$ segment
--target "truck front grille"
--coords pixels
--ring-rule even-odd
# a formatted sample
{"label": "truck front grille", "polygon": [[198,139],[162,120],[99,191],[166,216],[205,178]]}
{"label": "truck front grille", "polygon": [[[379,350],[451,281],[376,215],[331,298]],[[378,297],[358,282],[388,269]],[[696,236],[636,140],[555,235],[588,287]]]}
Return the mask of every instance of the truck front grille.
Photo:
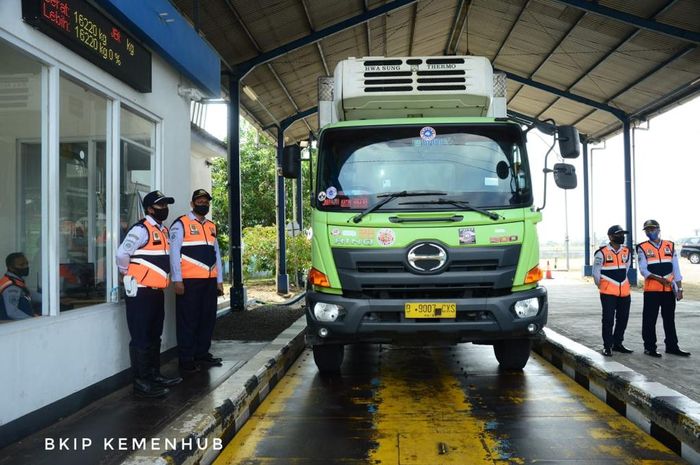
{"label": "truck front grille", "polygon": [[450,299],[480,297],[487,297],[507,294],[512,287],[520,251],[521,245],[510,245],[506,246],[446,248],[448,259],[446,266],[438,273],[421,273],[409,267],[406,256],[410,247],[398,249],[367,249],[339,248],[333,249],[333,255],[344,294],[348,297],[364,299]]}

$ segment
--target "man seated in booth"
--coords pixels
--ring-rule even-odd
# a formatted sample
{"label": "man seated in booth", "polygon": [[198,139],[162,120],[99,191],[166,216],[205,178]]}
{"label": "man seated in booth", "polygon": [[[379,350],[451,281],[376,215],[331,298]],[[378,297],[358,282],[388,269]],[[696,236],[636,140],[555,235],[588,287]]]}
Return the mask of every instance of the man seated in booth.
{"label": "man seated in booth", "polygon": [[19,251],[8,255],[5,260],[7,270],[4,276],[0,279],[0,320],[18,320],[38,316],[40,314],[35,314],[34,307],[40,306],[41,300],[40,294],[29,290],[25,283],[24,279],[29,273],[29,264],[25,255]]}

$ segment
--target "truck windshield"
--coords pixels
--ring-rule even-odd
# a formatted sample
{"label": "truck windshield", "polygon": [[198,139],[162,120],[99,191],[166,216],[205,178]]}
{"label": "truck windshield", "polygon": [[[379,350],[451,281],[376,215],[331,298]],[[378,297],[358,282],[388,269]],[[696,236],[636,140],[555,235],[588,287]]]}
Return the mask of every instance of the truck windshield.
{"label": "truck windshield", "polygon": [[[468,202],[471,206],[491,209],[523,207],[533,205],[529,171],[522,133],[516,124],[498,124],[381,126],[353,128],[335,128],[326,130],[321,137],[317,197],[317,207],[323,210],[345,211],[350,210],[363,210],[379,201],[383,193],[403,191],[443,191],[451,201]],[[452,202],[400,202],[395,200],[386,205],[381,210],[443,210],[456,208]]]}

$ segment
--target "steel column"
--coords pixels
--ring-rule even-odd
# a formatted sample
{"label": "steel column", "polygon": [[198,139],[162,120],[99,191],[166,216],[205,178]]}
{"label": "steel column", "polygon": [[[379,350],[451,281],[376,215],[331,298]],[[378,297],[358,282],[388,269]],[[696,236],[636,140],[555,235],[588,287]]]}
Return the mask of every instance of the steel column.
{"label": "steel column", "polygon": [[592,269],[590,257],[590,220],[589,197],[589,174],[588,151],[588,140],[586,139],[582,142],[583,154],[583,167],[584,201],[584,265],[583,272],[584,276],[592,276]]}
{"label": "steel column", "polygon": [[[625,190],[626,231],[628,231],[627,238],[627,245],[632,252],[634,249],[634,227],[632,217],[632,188],[631,149],[631,122],[629,118],[624,118],[623,123],[624,162]],[[629,281],[632,286],[636,286],[637,282],[637,276],[636,265],[633,261],[628,273]]]}
{"label": "steel column", "polygon": [[300,160],[299,175],[296,180],[296,191],[295,195],[296,209],[296,218],[300,232],[303,228],[303,197],[302,192],[303,188],[302,175],[302,164]]}
{"label": "steel column", "polygon": [[247,300],[245,288],[243,284],[242,255],[242,231],[240,165],[239,109],[240,99],[240,75],[229,74],[228,134],[228,180],[229,220],[229,239],[230,243],[229,252],[229,267],[231,275],[230,306],[233,311],[240,311],[245,310]]}
{"label": "steel column", "polygon": [[285,204],[285,180],[281,173],[280,168],[282,164],[282,159],[284,147],[284,133],[288,126],[282,124],[278,127],[277,142],[277,178],[276,182],[277,210],[277,243],[278,249],[277,258],[277,274],[276,278],[277,286],[277,292],[283,294],[289,294],[289,278],[287,274],[286,263]]}

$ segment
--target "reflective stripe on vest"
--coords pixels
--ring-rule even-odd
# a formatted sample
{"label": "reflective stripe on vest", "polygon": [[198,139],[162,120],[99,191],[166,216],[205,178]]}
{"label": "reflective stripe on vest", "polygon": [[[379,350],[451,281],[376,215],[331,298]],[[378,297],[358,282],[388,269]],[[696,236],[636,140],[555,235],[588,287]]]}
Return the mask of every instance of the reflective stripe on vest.
{"label": "reflective stripe on vest", "polygon": [[168,232],[167,228],[160,229],[145,219],[133,226],[134,227],[141,225],[147,229],[148,233],[148,241],[141,248],[136,250],[131,256],[127,274],[133,276],[140,287],[147,287],[163,289],[169,285],[169,280],[168,275],[170,271],[169,253]]}
{"label": "reflective stripe on vest", "polygon": [[17,308],[29,316],[33,316],[33,311],[31,303],[30,293],[25,284],[22,280],[15,279],[5,274],[0,280],[0,320],[5,320],[9,319],[2,294],[8,287],[14,285],[22,289],[22,295],[18,303]]}
{"label": "reflective stripe on vest", "polygon": [[603,256],[603,262],[601,268],[601,278],[599,282],[599,290],[601,294],[613,295],[623,297],[630,296],[630,286],[627,274],[627,264],[630,259],[630,255],[629,250],[626,246],[622,245],[617,253],[607,246],[600,249],[599,250]]}
{"label": "reflective stripe on vest", "polygon": [[184,215],[177,219],[183,224],[183,241],[181,249],[181,273],[183,279],[208,278],[215,278],[218,274],[216,263],[216,255],[215,246],[217,233],[215,224],[207,219],[202,224],[197,220],[190,219],[189,215]]}
{"label": "reflective stripe on vest", "polygon": [[654,244],[649,241],[644,242],[638,245],[639,253],[644,253],[647,263],[647,268],[649,272],[662,277],[668,280],[670,284],[664,285],[653,279],[644,279],[644,292],[672,292],[672,288],[671,283],[674,279],[672,262],[674,253],[674,244],[670,241],[662,240],[658,248]]}

